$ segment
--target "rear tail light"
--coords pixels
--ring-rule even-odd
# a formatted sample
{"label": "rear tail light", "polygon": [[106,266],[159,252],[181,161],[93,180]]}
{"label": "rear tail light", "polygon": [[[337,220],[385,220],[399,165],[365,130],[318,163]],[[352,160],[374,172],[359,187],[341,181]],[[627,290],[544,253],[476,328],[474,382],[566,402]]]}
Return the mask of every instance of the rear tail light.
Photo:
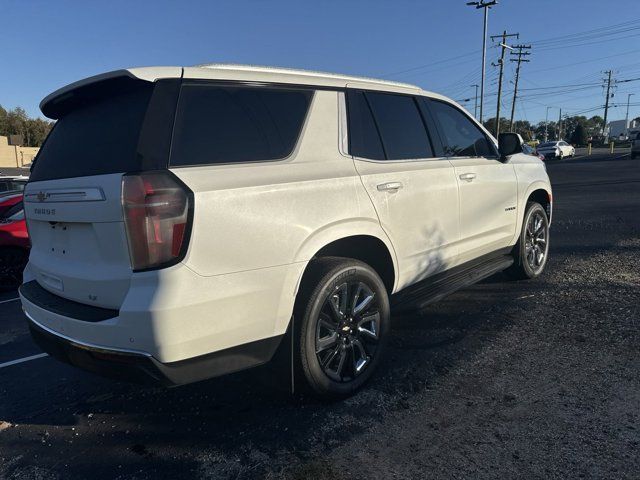
{"label": "rear tail light", "polygon": [[123,176],[122,193],[122,203],[131,264],[134,271],[165,267],[177,263],[184,256],[188,244],[193,200],[191,192],[170,171],[129,174]]}

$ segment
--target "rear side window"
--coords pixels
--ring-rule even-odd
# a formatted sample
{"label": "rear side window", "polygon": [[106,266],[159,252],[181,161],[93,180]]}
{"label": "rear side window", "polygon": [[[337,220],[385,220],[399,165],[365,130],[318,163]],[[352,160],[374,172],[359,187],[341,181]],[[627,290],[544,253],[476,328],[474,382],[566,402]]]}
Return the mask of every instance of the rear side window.
{"label": "rear side window", "polygon": [[191,84],[182,86],[175,121],[170,163],[173,166],[186,166],[282,159],[290,155],[295,146],[305,119],[313,92],[305,89],[298,89]]}
{"label": "rear side window", "polygon": [[428,102],[430,108],[440,128],[444,151],[446,156],[463,157],[474,157],[478,156],[489,157],[496,157],[496,151],[484,133],[462,112],[458,109],[446,103],[439,101],[433,100]]}
{"label": "rear side window", "polygon": [[379,160],[384,160],[386,157],[378,131],[369,106],[363,92],[357,91],[348,91],[347,95],[349,123],[348,124],[348,129],[350,144],[350,154],[358,157]]}
{"label": "rear side window", "polygon": [[365,92],[381,136],[386,155],[388,160],[434,157],[424,123],[414,97],[376,92]]}
{"label": "rear side window", "polygon": [[35,181],[133,171],[139,170],[139,162],[136,156],[136,151],[141,128],[153,90],[153,83],[131,80],[127,82],[118,82],[116,89],[103,88],[97,97],[82,98],[68,111],[62,112],[55,125],[36,158],[29,181]]}

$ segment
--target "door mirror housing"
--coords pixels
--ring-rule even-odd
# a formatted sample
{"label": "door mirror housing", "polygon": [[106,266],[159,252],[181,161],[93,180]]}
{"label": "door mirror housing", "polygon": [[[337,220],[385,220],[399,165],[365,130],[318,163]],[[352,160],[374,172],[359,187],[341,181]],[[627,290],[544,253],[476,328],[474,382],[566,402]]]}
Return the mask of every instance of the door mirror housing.
{"label": "door mirror housing", "polygon": [[522,138],[519,134],[510,132],[508,133],[501,133],[498,140],[500,157],[503,162],[510,156],[524,151],[522,146],[524,142]]}

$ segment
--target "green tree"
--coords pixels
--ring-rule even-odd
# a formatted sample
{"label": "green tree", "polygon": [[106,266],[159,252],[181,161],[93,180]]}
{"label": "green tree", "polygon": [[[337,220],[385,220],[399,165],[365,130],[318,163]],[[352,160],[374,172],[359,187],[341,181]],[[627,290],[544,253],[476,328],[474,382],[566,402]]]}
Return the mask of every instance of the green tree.
{"label": "green tree", "polygon": [[4,136],[15,135],[21,135],[22,137],[24,146],[28,146],[37,147],[41,146],[52,127],[54,123],[39,118],[33,119],[28,117],[24,109],[18,107],[8,111],[0,106],[0,135]]}
{"label": "green tree", "polygon": [[[545,140],[545,122],[539,122],[534,128],[534,133],[536,138],[542,142]],[[557,124],[553,121],[549,121],[546,125],[547,138],[550,140],[555,139],[557,128]]]}
{"label": "green tree", "polygon": [[[496,126],[496,121],[495,117],[493,117],[488,119],[483,122],[484,127],[492,134],[495,134]],[[509,122],[506,118],[502,117],[500,119],[500,131],[504,133],[509,131]]]}
{"label": "green tree", "polygon": [[586,145],[587,141],[587,137],[588,137],[586,128],[583,123],[578,123],[572,133],[570,140],[573,145],[577,146],[581,146]]}
{"label": "green tree", "polygon": [[7,135],[7,116],[8,114],[6,110],[1,106],[0,107],[0,135],[5,136]]}

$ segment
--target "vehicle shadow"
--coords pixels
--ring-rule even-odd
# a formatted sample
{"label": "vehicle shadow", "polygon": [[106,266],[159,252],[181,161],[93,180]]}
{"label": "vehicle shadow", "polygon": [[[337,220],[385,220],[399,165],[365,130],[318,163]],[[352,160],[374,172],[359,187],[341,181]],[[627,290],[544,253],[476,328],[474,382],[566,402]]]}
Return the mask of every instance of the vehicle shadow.
{"label": "vehicle shadow", "polygon": [[[215,478],[250,478],[274,471],[287,472],[312,455],[335,448],[359,433],[376,425],[389,413],[404,410],[424,398],[435,385],[444,382],[457,365],[482,352],[519,315],[518,295],[532,289],[532,283],[522,284],[508,282],[505,276],[498,274],[478,284],[449,296],[420,313],[394,315],[387,351],[378,372],[369,384],[353,397],[334,403],[320,402],[303,394],[290,395],[290,370],[275,368],[271,365],[174,389],[153,388],[114,382],[96,377],[61,364],[54,366],[61,374],[41,397],[29,399],[29,414],[20,414],[18,408],[1,419],[21,426],[11,430],[3,447],[4,458],[18,457],[26,452],[37,453],[39,466],[54,471],[62,460],[72,465],[76,478],[113,477],[113,465],[119,465],[118,475],[132,474],[141,470],[158,476],[183,475],[187,472],[205,474]],[[431,253],[421,259],[420,269],[445,268],[439,255]],[[15,467],[30,463],[25,456]],[[438,232],[429,230],[424,235],[433,237]],[[12,395],[12,387],[6,387],[5,394]],[[42,448],[46,443],[56,448]],[[17,393],[13,401],[20,402]]]}
{"label": "vehicle shadow", "polygon": [[[514,292],[504,293],[511,287],[496,275],[483,283],[454,294],[429,308],[424,313],[395,317],[385,361],[371,383],[353,397],[340,402],[323,403],[305,396],[288,394],[288,373],[263,367],[174,389],[149,388],[104,380],[73,370],[70,386],[62,387],[64,395],[53,394],[41,399],[42,408],[29,418],[5,416],[3,420],[19,424],[24,430],[3,445],[3,455],[7,458],[27,452],[38,452],[38,464],[54,468],[60,458],[73,459],[74,474],[79,478],[111,476],[113,465],[121,465],[120,474],[141,470],[157,472],[159,476],[205,468],[214,477],[240,478],[258,476],[275,468],[290,469],[293,459],[301,462],[313,453],[328,451],[378,423],[388,413],[407,409],[440,382],[446,382],[448,375],[457,365],[487,348],[518,313],[512,307]],[[47,432],[46,441],[55,449],[43,449],[42,430]],[[73,387],[86,381],[91,383],[89,390]],[[96,465],[96,455],[103,460]],[[162,452],[174,453],[171,458]]]}

